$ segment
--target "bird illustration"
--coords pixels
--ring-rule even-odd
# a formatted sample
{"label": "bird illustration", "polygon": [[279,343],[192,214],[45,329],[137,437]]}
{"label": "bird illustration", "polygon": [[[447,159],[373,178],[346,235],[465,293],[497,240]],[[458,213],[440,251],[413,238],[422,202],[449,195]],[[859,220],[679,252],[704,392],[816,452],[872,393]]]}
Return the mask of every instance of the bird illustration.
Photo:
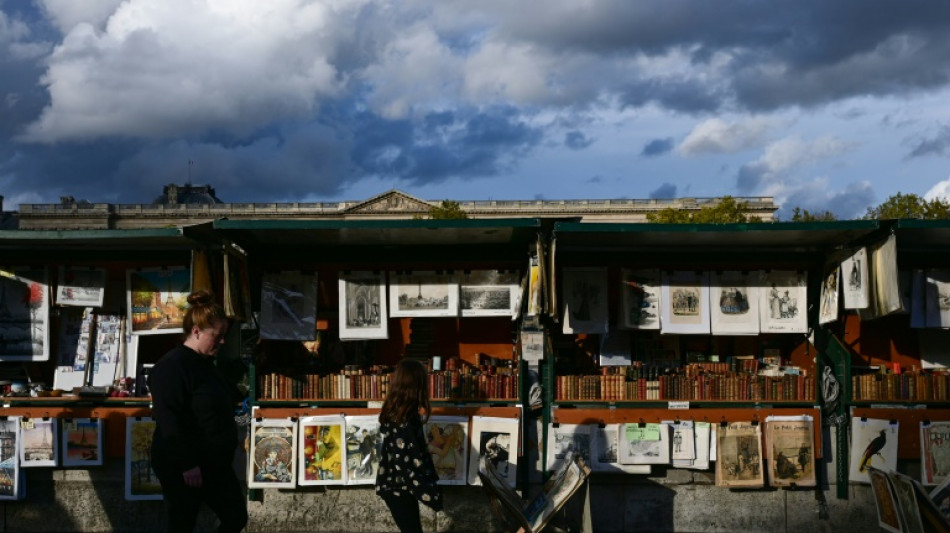
{"label": "bird illustration", "polygon": [[864,472],[867,466],[869,466],[873,456],[876,455],[880,455],[881,450],[883,449],[886,443],[886,430],[881,429],[879,436],[871,440],[864,452],[861,460],[859,464],[859,472]]}

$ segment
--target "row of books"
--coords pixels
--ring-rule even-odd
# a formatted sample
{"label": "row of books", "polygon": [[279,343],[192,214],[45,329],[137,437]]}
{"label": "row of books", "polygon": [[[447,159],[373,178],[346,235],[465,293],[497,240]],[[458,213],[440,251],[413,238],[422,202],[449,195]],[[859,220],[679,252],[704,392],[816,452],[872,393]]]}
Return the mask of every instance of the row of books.
{"label": "row of books", "polygon": [[681,365],[663,364],[665,365],[645,364],[639,362],[629,365],[601,367],[601,375],[623,375],[629,380],[645,379],[650,380],[656,380],[661,376],[666,374],[677,373],[693,376],[710,373],[714,374],[743,373],[755,374],[760,371],[759,359],[737,359],[731,362],[698,362]]}
{"label": "row of books", "polygon": [[950,374],[944,373],[916,372],[906,372],[897,374],[890,373],[886,374],[876,373],[852,376],[852,399],[862,401],[886,400],[891,401],[943,401],[950,400]]}
{"label": "row of books", "polygon": [[793,401],[810,402],[816,400],[817,393],[815,377],[789,375],[772,377],[740,373],[736,374],[705,374],[696,376],[678,375],[663,375],[654,380],[644,379],[628,380],[622,375],[565,375],[556,377],[555,400],[606,401],[670,400],[713,401]]}
{"label": "row of books", "polygon": [[[258,398],[262,400],[382,400],[388,392],[392,373],[365,374],[349,371],[344,371],[338,374],[309,374],[273,372],[258,377]],[[514,400],[518,398],[518,374],[475,374],[463,371],[436,371],[429,374],[430,395],[434,399],[493,399]]]}

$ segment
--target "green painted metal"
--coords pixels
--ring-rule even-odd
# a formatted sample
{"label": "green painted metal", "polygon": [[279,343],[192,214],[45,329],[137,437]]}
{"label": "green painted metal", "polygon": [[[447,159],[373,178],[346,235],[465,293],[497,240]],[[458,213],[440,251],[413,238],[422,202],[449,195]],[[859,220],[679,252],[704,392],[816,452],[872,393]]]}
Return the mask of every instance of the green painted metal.
{"label": "green painted metal", "polygon": [[121,229],[85,230],[0,230],[0,243],[7,241],[43,241],[66,240],[106,240],[125,239],[131,240],[148,239],[162,237],[183,237],[182,228],[174,228]]}
{"label": "green painted metal", "polygon": [[496,228],[540,228],[540,220],[532,218],[508,218],[506,219],[445,219],[441,220],[423,219],[358,220],[351,219],[337,220],[303,220],[283,219],[279,220],[267,219],[238,220],[220,219],[213,222],[213,229],[232,230],[315,230],[370,229],[477,229]]}
{"label": "green painted metal", "polygon": [[[822,413],[826,416],[830,414],[839,422],[833,426],[836,432],[835,453],[836,477],[837,488],[836,495],[838,499],[848,499],[849,469],[848,422],[847,409],[852,396],[850,362],[851,354],[836,336],[825,328],[815,329],[817,343],[819,350],[819,361],[830,362],[833,373],[839,384],[838,402],[834,405],[834,413]],[[823,371],[823,365],[819,364],[819,372]]]}

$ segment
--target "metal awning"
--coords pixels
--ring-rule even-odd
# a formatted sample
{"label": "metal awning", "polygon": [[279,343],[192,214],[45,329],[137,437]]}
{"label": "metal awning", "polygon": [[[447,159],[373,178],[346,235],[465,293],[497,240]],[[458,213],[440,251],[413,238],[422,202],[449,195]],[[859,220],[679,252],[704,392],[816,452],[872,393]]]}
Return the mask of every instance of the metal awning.
{"label": "metal awning", "polygon": [[163,254],[188,251],[196,245],[195,241],[185,236],[182,228],[158,228],[154,229],[58,230],[0,230],[0,255],[5,263],[9,262],[43,260],[63,261],[72,260],[108,260],[118,258],[143,259],[163,259]]}

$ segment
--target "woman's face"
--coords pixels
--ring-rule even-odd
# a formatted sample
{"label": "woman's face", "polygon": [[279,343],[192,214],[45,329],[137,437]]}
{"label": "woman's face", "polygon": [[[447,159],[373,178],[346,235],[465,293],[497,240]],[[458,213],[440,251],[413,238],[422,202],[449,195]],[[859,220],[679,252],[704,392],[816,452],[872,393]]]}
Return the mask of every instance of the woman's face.
{"label": "woman's face", "polygon": [[192,331],[192,337],[193,339],[192,348],[201,355],[212,356],[216,354],[220,347],[224,344],[228,329],[228,325],[226,321],[219,320],[212,323],[212,326],[202,329],[195,326]]}

